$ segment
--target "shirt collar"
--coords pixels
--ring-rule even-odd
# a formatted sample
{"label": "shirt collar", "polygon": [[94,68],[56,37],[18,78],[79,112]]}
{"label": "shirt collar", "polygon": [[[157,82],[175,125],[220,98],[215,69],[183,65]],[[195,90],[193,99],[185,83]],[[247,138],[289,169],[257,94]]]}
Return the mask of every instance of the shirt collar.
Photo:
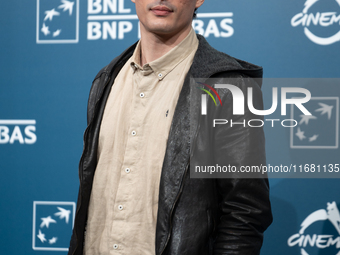
{"label": "shirt collar", "polygon": [[163,56],[141,67],[139,63],[141,63],[140,58],[141,47],[140,40],[138,43],[131,59],[132,60],[130,64],[133,70],[136,71],[137,69],[140,70],[143,75],[148,75],[152,73],[156,73],[155,74],[159,80],[163,80],[165,76],[171,72],[175,67],[187,57],[188,57],[193,50],[197,48],[198,40],[194,31],[192,27],[189,34],[177,45]]}

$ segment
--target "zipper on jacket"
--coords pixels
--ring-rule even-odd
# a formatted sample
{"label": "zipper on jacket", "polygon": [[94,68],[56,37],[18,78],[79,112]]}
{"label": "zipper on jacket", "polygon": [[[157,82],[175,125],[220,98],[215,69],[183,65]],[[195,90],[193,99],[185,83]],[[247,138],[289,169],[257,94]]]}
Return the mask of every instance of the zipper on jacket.
{"label": "zipper on jacket", "polygon": [[183,188],[184,180],[186,176],[189,165],[189,161],[188,161],[183,177],[181,181],[180,188],[180,189],[177,195],[174,203],[171,209],[170,214],[170,226],[169,231],[166,242],[163,249],[160,254],[161,255],[162,255],[165,250],[168,243],[169,242],[172,230],[172,216],[173,212],[178,200],[180,195],[182,192]]}

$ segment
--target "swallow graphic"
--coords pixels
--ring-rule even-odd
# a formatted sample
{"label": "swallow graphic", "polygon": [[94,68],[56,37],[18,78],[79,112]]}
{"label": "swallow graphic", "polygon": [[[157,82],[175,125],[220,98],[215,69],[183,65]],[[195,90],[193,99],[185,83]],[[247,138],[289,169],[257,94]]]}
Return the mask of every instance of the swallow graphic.
{"label": "swallow graphic", "polygon": [[71,211],[60,207],[57,207],[59,211],[60,212],[58,212],[53,215],[59,216],[60,219],[65,219],[66,223],[70,222],[69,221],[69,218]]}
{"label": "swallow graphic", "polygon": [[63,13],[64,12],[68,10],[69,11],[69,15],[71,16],[73,11],[74,2],[72,2],[65,0],[61,0],[62,3],[64,3],[57,8],[62,9],[63,9]]}
{"label": "swallow graphic", "polygon": [[41,32],[44,33],[44,34],[46,37],[49,33],[50,35],[49,27],[44,24],[46,23],[43,23],[43,25],[41,29]]}
{"label": "swallow graphic", "polygon": [[321,115],[323,115],[327,113],[328,115],[328,119],[332,118],[331,117],[333,107],[332,105],[328,105],[323,103],[317,103],[321,106],[320,108],[315,110],[317,112],[321,112]]}
{"label": "swallow graphic", "polygon": [[40,226],[40,228],[43,228],[45,225],[48,229],[49,228],[49,224],[52,223],[56,223],[56,222],[55,220],[50,217],[52,216],[47,216],[49,217],[41,218],[42,222]]}
{"label": "swallow graphic", "polygon": [[52,10],[45,11],[46,16],[45,16],[44,20],[45,22],[48,18],[51,22],[54,16],[59,16],[60,14],[59,12],[55,11],[54,7]]}
{"label": "swallow graphic", "polygon": [[59,238],[56,237],[52,237],[54,238],[49,239],[49,244],[53,244],[56,243],[57,239]]}
{"label": "swallow graphic", "polygon": [[315,141],[318,137],[320,135],[313,135],[313,136],[309,138],[309,142],[311,142]]}
{"label": "swallow graphic", "polygon": [[303,131],[300,130],[300,127],[298,127],[298,130],[295,135],[301,140],[302,140],[306,138]]}
{"label": "swallow graphic", "polygon": [[300,125],[304,123],[307,125],[308,125],[310,119],[316,119],[318,118],[312,115],[300,115],[301,119],[299,123]]}
{"label": "swallow graphic", "polygon": [[61,31],[61,29],[59,29],[54,32],[53,33],[53,37],[56,37],[60,35]]}
{"label": "swallow graphic", "polygon": [[43,244],[46,240],[45,235],[45,234],[42,233],[40,229],[39,230],[39,234],[37,236],[40,240]]}

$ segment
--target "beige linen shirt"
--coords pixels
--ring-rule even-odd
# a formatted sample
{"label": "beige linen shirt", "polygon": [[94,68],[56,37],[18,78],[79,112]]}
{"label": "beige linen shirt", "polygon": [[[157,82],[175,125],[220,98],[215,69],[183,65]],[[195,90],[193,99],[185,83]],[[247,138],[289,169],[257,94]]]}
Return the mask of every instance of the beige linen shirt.
{"label": "beige linen shirt", "polygon": [[122,68],[115,81],[106,104],[100,130],[98,150],[98,162],[94,178],[88,213],[84,252],[86,255],[109,254],[132,255],[130,254],[147,255],[155,254],[155,238],[160,178],[169,132],[174,112],[185,77],[191,65],[198,46],[198,41],[193,28],[183,41],[162,57],[140,67],[140,55],[141,47],[139,41],[133,55]]}

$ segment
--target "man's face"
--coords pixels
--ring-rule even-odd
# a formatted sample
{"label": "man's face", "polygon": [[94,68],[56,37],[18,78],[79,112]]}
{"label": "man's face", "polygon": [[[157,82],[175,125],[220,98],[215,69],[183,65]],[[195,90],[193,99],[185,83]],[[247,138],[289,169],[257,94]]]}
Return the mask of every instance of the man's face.
{"label": "man's face", "polygon": [[182,32],[186,30],[191,26],[194,10],[203,4],[204,0],[132,0],[136,6],[136,11],[141,24],[141,29],[160,35],[164,35],[173,36]]}

